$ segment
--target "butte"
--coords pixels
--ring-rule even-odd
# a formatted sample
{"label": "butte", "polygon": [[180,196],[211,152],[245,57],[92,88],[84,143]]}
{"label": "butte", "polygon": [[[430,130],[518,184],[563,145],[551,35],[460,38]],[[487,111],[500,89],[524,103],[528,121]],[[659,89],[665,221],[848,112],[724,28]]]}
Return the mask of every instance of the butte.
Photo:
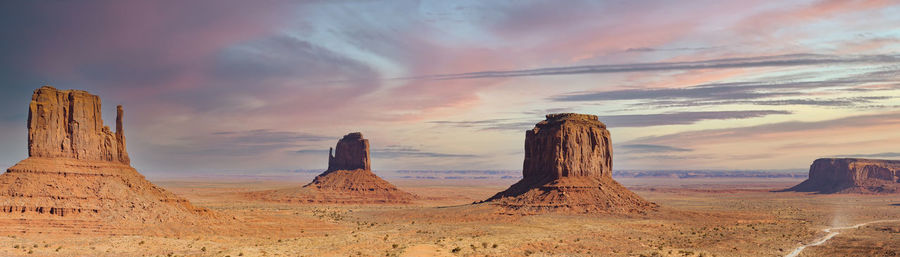
{"label": "butte", "polygon": [[784,191],[813,192],[826,194],[835,193],[900,193],[900,160],[887,160],[844,158],[822,158],[814,161],[810,166],[808,179],[797,185]]}
{"label": "butte", "polygon": [[368,140],[364,138],[361,133],[355,132],[346,135],[339,140],[333,152],[329,151],[328,167],[326,171],[314,178],[312,182],[301,187],[255,192],[249,193],[250,198],[279,202],[316,203],[347,204],[409,204],[417,197],[400,189],[371,172]]}
{"label": "butte", "polygon": [[186,200],[156,186],[147,180],[131,166],[126,147],[123,124],[123,109],[118,105],[115,131],[104,125],[101,116],[101,101],[99,97],[80,90],[58,90],[48,85],[34,91],[28,114],[28,157],[8,169],[0,177],[0,222],[6,230],[41,230],[78,232],[127,233],[123,228],[162,223],[192,223],[212,214],[206,209],[195,207]]}
{"label": "butte", "polygon": [[483,202],[499,206],[506,213],[535,213],[552,212],[575,213],[645,213],[656,208],[656,204],[647,201],[627,189],[612,178],[612,149],[609,132],[604,124],[594,115],[567,113],[546,115],[546,120],[537,123],[533,129],[526,131],[524,168],[522,179],[505,190],[496,194]]}

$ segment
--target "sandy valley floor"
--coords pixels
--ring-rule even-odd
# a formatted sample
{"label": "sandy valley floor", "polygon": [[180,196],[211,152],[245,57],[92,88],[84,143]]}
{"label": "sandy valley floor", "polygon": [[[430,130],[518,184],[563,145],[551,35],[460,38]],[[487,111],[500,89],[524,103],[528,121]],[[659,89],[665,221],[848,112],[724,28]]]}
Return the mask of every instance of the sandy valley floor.
{"label": "sandy valley floor", "polygon": [[[625,185],[643,197],[660,205],[659,210],[646,215],[619,216],[551,215],[519,216],[499,214],[490,206],[471,204],[509,186],[506,181],[491,183],[460,181],[445,184],[417,181],[391,181],[402,189],[423,197],[416,204],[371,206],[293,205],[251,201],[241,196],[242,192],[295,186],[304,182],[294,181],[216,181],[193,179],[191,180],[153,182],[191,200],[194,204],[214,210],[217,214],[215,222],[188,227],[157,227],[137,230],[121,229],[76,230],[81,234],[73,235],[71,225],[53,229],[30,229],[14,220],[0,220],[0,256],[785,256],[802,244],[811,243],[828,234],[821,230],[833,226],[846,226],[870,221],[900,219],[900,197],[893,195],[824,195],[770,192],[799,183],[800,179],[618,179]],[[845,230],[822,245],[807,248],[798,256],[900,256],[900,221],[889,221]],[[61,224],[77,224],[77,220],[60,220]],[[104,224],[81,224],[101,228]]]}

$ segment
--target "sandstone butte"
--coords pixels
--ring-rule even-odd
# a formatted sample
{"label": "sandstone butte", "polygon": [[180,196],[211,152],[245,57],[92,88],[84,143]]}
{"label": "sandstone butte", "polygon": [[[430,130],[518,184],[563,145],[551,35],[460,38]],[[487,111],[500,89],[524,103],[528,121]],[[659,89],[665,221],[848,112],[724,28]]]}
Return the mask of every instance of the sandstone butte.
{"label": "sandstone butte", "polygon": [[526,131],[523,178],[504,191],[498,193],[483,202],[500,206],[503,212],[520,213],[563,212],[570,213],[645,213],[656,208],[656,204],[647,201],[627,189],[612,178],[612,149],[609,132],[604,124],[594,115],[567,113],[546,115],[546,120],[537,123],[533,129]]}
{"label": "sandstone butte", "polygon": [[[130,159],[126,150],[123,122],[124,114],[122,107],[118,105],[115,131],[104,125],[101,116],[101,101],[99,97],[80,90],[58,90],[48,85],[34,91],[28,114],[28,157],[8,169],[0,178],[0,224],[25,225],[29,227],[57,226],[61,229],[76,229],[77,224],[128,225],[173,222],[189,222],[211,214],[206,209],[195,207],[186,200],[150,183],[130,165]],[[53,222],[53,220],[67,220],[72,222]]]}
{"label": "sandstone butte", "polygon": [[312,182],[301,187],[255,192],[248,193],[251,198],[279,202],[314,203],[353,204],[404,204],[411,203],[416,197],[409,193],[400,190],[395,186],[374,174],[371,170],[368,140],[364,138],[360,132],[354,132],[346,135],[339,140],[335,148],[329,151],[328,167],[326,171],[314,178]]}
{"label": "sandstone butte", "polygon": [[808,179],[793,187],[784,191],[828,193],[900,193],[900,160],[887,160],[844,158],[822,158],[814,161],[810,167]]}

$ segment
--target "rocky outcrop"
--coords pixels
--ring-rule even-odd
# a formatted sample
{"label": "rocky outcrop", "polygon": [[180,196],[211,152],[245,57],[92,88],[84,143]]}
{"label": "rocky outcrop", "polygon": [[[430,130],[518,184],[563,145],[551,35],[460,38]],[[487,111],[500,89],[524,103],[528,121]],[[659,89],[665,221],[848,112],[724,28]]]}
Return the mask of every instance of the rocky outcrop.
{"label": "rocky outcrop", "polygon": [[130,226],[157,223],[198,221],[202,215],[209,215],[208,210],[195,207],[186,200],[152,184],[129,165],[130,160],[126,150],[123,126],[123,109],[117,106],[116,132],[103,125],[100,98],[84,91],[72,90],[60,90],[47,86],[34,91],[29,110],[28,129],[29,157],[9,168],[0,178],[0,219],[11,219],[20,221],[32,230],[37,226],[35,222],[54,217],[61,219],[99,222],[98,224]]}
{"label": "rocky outcrop", "polygon": [[895,193],[900,192],[900,160],[886,160],[843,158],[822,158],[814,161],[809,170],[809,178],[805,181],[785,191],[828,193]]}
{"label": "rocky outcrop", "polygon": [[116,131],[112,132],[109,127],[103,125],[101,114],[101,102],[99,97],[80,90],[61,90],[48,86],[44,86],[34,92],[29,108],[28,121],[28,148],[30,157],[40,157],[51,158],[60,157],[91,161],[108,161],[129,164],[130,160],[125,149],[125,141],[123,125],[123,111],[121,106],[117,106]]}
{"label": "rocky outcrop", "polygon": [[[327,171],[342,170],[357,170],[355,169],[371,170],[370,166],[369,147],[368,140],[363,138],[361,132],[354,132],[346,135],[341,139],[338,142],[335,148],[329,149],[329,159]],[[332,154],[332,150],[337,150],[333,156]]]}
{"label": "rocky outcrop", "polygon": [[361,132],[355,132],[346,135],[338,141],[333,153],[329,150],[329,161],[327,170],[313,179],[310,183],[301,187],[255,192],[247,194],[250,198],[268,201],[304,203],[366,204],[381,203],[395,203],[402,204],[409,203],[414,200],[415,196],[401,190],[373,173],[370,168],[369,145],[368,140],[363,138]]}
{"label": "rocky outcrop", "polygon": [[556,211],[584,213],[641,213],[654,208],[655,204],[647,202],[612,179],[612,151],[609,131],[603,123],[594,115],[563,113],[546,115],[546,120],[537,123],[532,130],[526,131],[525,156],[522,179],[504,191],[498,193],[486,201],[500,206],[509,211],[522,212],[533,212]]}

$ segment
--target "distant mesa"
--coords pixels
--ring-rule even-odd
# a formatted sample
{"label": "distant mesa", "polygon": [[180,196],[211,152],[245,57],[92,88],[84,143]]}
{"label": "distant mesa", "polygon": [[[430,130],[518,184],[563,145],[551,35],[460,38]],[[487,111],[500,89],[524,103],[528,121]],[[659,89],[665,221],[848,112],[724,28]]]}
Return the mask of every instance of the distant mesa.
{"label": "distant mesa", "polygon": [[362,204],[404,204],[411,203],[416,197],[409,193],[400,190],[395,186],[374,174],[370,167],[369,143],[358,131],[346,135],[339,140],[335,148],[329,151],[328,167],[326,171],[314,178],[312,182],[304,186],[284,189],[254,192],[248,194],[250,198],[268,201],[306,203]]}
{"label": "distant mesa", "polygon": [[101,102],[99,97],[80,90],[60,90],[46,85],[34,91],[28,114],[28,158],[9,168],[0,178],[0,219],[16,219],[31,225],[54,218],[96,221],[103,225],[118,224],[140,224],[187,221],[194,220],[198,214],[209,214],[208,210],[191,205],[188,201],[152,184],[130,166],[123,126],[123,110],[121,106],[117,106],[116,131],[104,126],[101,116]]}
{"label": "distant mesa", "polygon": [[900,160],[887,160],[844,158],[822,158],[814,161],[810,167],[808,179],[797,185],[783,191],[812,192],[828,194],[833,193],[900,193]]}
{"label": "distant mesa", "polygon": [[584,213],[643,213],[656,208],[656,204],[646,201],[612,179],[612,146],[610,140],[610,134],[605,125],[594,115],[567,113],[546,115],[546,120],[537,123],[533,129],[526,131],[523,178],[504,191],[498,193],[484,202],[501,206],[505,211],[524,213],[557,212]]}

